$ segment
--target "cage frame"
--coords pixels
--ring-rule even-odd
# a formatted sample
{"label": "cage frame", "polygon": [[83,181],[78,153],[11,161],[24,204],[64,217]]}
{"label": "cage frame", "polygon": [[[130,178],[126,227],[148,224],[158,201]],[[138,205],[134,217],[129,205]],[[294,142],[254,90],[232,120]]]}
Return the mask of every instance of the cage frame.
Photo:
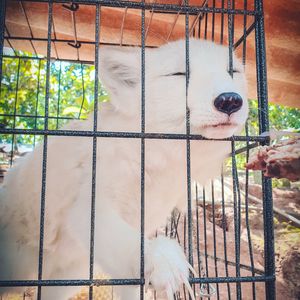
{"label": "cage frame", "polygon": [[[187,163],[188,215],[188,234],[189,262],[193,262],[191,235],[191,187],[189,150],[191,140],[208,140],[200,135],[189,134],[189,112],[187,106],[187,134],[145,133],[145,127],[145,10],[154,10],[159,13],[179,13],[186,16],[186,49],[189,47],[189,15],[197,15],[201,13],[220,13],[229,15],[229,23],[233,15],[238,14],[255,16],[255,21],[246,31],[244,38],[253,30],[255,31],[255,41],[258,103],[260,108],[259,112],[259,134],[269,130],[268,109],[267,74],[264,25],[263,0],[254,0],[255,6],[255,11],[202,7],[189,6],[188,0],[185,0],[183,6],[154,3],[124,1],[102,0],[72,0],[74,4],[96,5],[96,19],[95,42],[91,42],[95,45],[95,84],[94,121],[93,130],[87,131],[53,130],[48,129],[48,118],[50,62],[52,21],[52,8],[54,3],[70,4],[69,0],[23,0],[23,2],[41,2],[48,3],[49,10],[48,15],[47,60],[45,115],[45,126],[43,130],[33,129],[14,129],[0,128],[0,134],[21,134],[40,135],[44,136],[43,151],[41,206],[39,266],[38,280],[20,280],[0,281],[0,287],[15,286],[33,286],[38,287],[38,299],[41,299],[41,286],[89,286],[89,299],[93,298],[93,286],[104,285],[140,285],[140,299],[144,299],[144,233],[144,179],[145,157],[145,139],[172,139],[187,140]],[[47,136],[77,136],[93,138],[93,156],[91,214],[90,269],[90,279],[68,280],[42,280],[43,256],[43,238],[45,207],[46,170],[47,166]],[[141,139],[141,248],[140,279],[94,279],[93,274],[95,202],[96,155],[97,143],[97,137],[132,138]],[[98,104],[97,97],[99,88],[97,79],[99,70],[98,62],[99,48],[99,28],[100,16],[99,12],[101,6],[140,9],[142,18],[141,41],[142,106],[141,111],[141,132],[103,132],[97,131],[97,118]],[[264,274],[257,276],[241,276],[237,273],[237,277],[190,278],[190,284],[219,283],[234,283],[239,284],[245,282],[265,282],[265,299],[275,299],[275,272],[274,249],[273,209],[271,180],[262,176],[264,235],[264,259],[265,267]],[[0,3],[0,78],[2,78],[3,51],[5,36],[5,26],[6,0]],[[255,144],[265,145],[269,143],[269,136],[234,136],[220,140],[231,141],[233,150],[232,155],[236,154],[234,143],[236,141],[255,142]],[[230,54],[234,47],[229,29],[229,42]],[[238,175],[233,172],[234,185],[237,184]],[[242,299],[240,295],[237,288],[237,299]],[[186,59],[188,63],[188,49],[186,50]],[[186,89],[188,86],[188,76],[186,76]],[[237,43],[243,43],[242,37]],[[188,70],[189,63],[185,64]]]}

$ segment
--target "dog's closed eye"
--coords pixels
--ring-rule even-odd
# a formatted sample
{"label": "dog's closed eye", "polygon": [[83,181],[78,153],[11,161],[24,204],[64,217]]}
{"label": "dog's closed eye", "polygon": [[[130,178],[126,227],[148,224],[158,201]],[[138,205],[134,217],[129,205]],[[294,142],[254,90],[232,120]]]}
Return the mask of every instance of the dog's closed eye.
{"label": "dog's closed eye", "polygon": [[184,72],[177,72],[175,73],[171,73],[164,76],[186,76],[186,73]]}

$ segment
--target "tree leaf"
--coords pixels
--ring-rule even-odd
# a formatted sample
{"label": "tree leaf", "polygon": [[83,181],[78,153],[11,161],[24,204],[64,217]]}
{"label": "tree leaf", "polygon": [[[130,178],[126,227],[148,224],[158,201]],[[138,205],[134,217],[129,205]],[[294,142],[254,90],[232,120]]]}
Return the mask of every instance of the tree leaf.
{"label": "tree leaf", "polygon": [[71,107],[67,107],[63,109],[62,114],[62,115],[66,116],[64,115],[74,114],[78,114],[80,111],[80,107],[70,106]]}

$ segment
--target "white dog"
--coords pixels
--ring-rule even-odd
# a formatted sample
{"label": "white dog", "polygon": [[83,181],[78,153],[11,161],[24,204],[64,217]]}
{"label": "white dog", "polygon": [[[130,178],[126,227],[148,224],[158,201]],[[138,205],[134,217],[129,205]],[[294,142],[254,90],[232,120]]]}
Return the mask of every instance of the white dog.
{"label": "white dog", "polygon": [[[47,164],[43,279],[72,279],[89,278],[89,254],[92,164],[92,137],[49,137]],[[140,278],[140,251],[141,143],[140,139],[116,138],[97,138],[97,151],[95,242],[95,264],[113,278]],[[187,209],[186,168],[186,140],[145,139],[145,277],[157,291],[165,291],[167,299],[171,299],[182,283],[187,283],[189,266],[181,248],[176,242],[164,237],[148,239],[156,229],[163,225],[174,208]],[[187,99],[190,112],[191,133],[203,135],[208,138],[225,138],[239,132],[247,119],[246,81],[242,64],[234,57],[233,64],[233,78],[229,75],[228,48],[209,42],[190,40],[189,62],[190,66],[190,76]],[[41,188],[42,146],[40,146],[8,172],[1,190],[0,215],[0,280],[37,279]],[[146,111],[146,133],[186,133],[186,90],[185,41],[177,41],[155,49],[146,49],[145,63]],[[100,52],[100,76],[111,97],[111,102],[100,105],[98,117],[98,131],[109,131],[140,132],[141,90],[141,53],[139,48],[122,49],[114,48],[102,48]],[[191,141],[191,170],[193,179],[203,184],[220,173],[223,158],[230,152],[230,141]],[[76,287],[42,287],[42,300],[66,300],[77,292]],[[139,287],[118,288],[121,299],[134,300],[139,298]],[[92,130],[93,117],[85,121],[72,122],[64,129],[77,130]],[[0,294],[11,290],[2,288]]]}

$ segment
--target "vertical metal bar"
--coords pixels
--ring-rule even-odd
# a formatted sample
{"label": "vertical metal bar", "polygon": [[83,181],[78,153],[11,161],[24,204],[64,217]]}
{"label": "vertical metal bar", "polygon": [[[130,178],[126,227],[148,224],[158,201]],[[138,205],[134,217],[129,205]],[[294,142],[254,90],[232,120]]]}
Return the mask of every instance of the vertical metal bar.
{"label": "vertical metal bar", "polygon": [[[213,11],[212,16],[212,31],[211,36],[213,42],[215,38],[215,14]],[[212,6],[214,9],[216,5],[215,0],[213,0],[212,2]]]}
{"label": "vertical metal bar", "polygon": [[[43,264],[43,257],[44,235],[45,208],[46,183],[47,165],[47,156],[48,136],[44,134],[43,150],[42,173],[41,203],[40,212],[40,232],[39,249],[38,272],[38,280],[42,280]],[[51,47],[51,33],[53,17],[53,1],[51,0],[48,4],[48,19],[47,52],[47,57],[46,78],[45,101],[45,113],[44,130],[48,130],[48,125],[49,103],[50,79],[50,69]],[[38,290],[37,299],[40,300],[42,299],[42,294],[41,285],[39,285]]]}
{"label": "vertical metal bar", "polygon": [[[232,14],[228,14],[228,36],[229,54],[229,64],[228,69],[229,67],[229,73],[231,76],[232,78],[233,74],[233,33],[234,35],[233,28],[233,18]],[[232,9],[231,0],[228,0],[227,5],[228,10]]]}
{"label": "vertical metal bar", "polygon": [[[17,75],[17,79],[15,93],[14,109],[13,116],[13,129],[15,129],[16,123],[16,113],[17,109],[18,93],[19,84],[20,70],[21,61],[19,57],[18,62]],[[10,157],[10,167],[12,166],[13,162],[13,158],[15,139],[15,134],[12,134],[11,150]]]}
{"label": "vertical metal bar", "polygon": [[[227,250],[227,244],[226,229],[227,225],[225,217],[226,216],[225,207],[225,200],[224,181],[224,176],[222,171],[221,180],[222,198],[222,218],[223,236],[224,253],[225,273],[226,277],[230,276],[229,275],[228,267]],[[230,285],[228,282],[227,284],[228,300],[231,300],[231,292]]]}
{"label": "vertical metal bar", "polygon": [[[237,196],[237,190],[236,192],[237,186],[236,166],[235,155],[235,144],[233,140],[231,144],[232,150],[232,170],[233,188],[234,210],[234,218],[235,240],[235,252],[236,272],[236,276],[239,277],[240,275],[240,233],[239,235],[240,229],[240,223],[239,214],[240,214],[237,201],[238,201]],[[228,70],[231,77],[233,77],[233,51],[234,29],[234,20],[232,14],[228,14],[228,34],[229,56],[229,62],[228,66],[229,70]],[[239,300],[241,299],[241,284],[237,282],[236,285],[236,299]],[[227,7],[230,11],[230,9],[234,8],[234,0],[227,0]]]}
{"label": "vertical metal bar", "polygon": [[[255,10],[260,14],[256,16],[255,30],[256,48],[257,85],[259,110],[259,129],[260,133],[264,132],[269,130],[268,105],[267,77],[266,56],[264,26],[263,4],[263,0],[255,0]],[[264,236],[265,244],[264,248],[265,264],[265,272],[267,276],[274,276],[275,274],[274,247],[273,211],[272,188],[271,181],[272,180],[263,176],[262,179],[263,204],[264,228]],[[273,280],[265,282],[266,299],[271,300],[275,299],[275,276]]]}
{"label": "vertical metal bar", "polygon": [[[239,255],[238,256],[239,248],[239,224],[237,206],[236,184],[235,167],[236,169],[235,158],[235,145],[233,140],[231,144],[232,154],[231,158],[232,166],[232,185],[233,191],[234,213],[234,223],[235,245],[235,253],[236,273],[237,278],[240,276]],[[233,18],[233,14],[228,14],[228,45],[229,49],[228,57],[229,55],[228,67],[228,71],[231,77],[233,77],[233,41],[234,35]],[[241,285],[237,281],[236,286],[236,299],[239,300],[241,299]],[[227,8],[232,10],[232,4],[231,0],[227,0]]]}
{"label": "vertical metal bar", "polygon": [[[205,13],[205,22],[204,37],[205,41],[207,39],[207,35],[208,21],[208,13]],[[208,7],[208,5],[204,6],[207,7]]]}
{"label": "vertical metal bar", "polygon": [[[232,37],[232,43],[234,46],[235,34],[234,36],[235,28],[235,14],[230,15],[232,16],[232,34],[233,32]],[[231,0],[231,6],[232,10],[235,10],[235,0]]]}
{"label": "vertical metal bar", "polygon": [[[144,276],[145,278],[144,269],[144,237],[145,209],[145,139],[141,137],[141,204],[140,237],[141,242],[140,245],[140,251],[141,255],[140,260],[140,277],[141,281],[140,290],[140,299],[143,300],[144,298]],[[144,6],[141,11],[141,133],[145,133],[145,11]],[[145,4],[145,0],[142,0],[142,4]]]}
{"label": "vertical metal bar", "polygon": [[[242,61],[244,66],[245,66],[246,60],[246,50],[247,34],[247,14],[244,14],[244,18],[243,31],[243,48]],[[244,0],[244,9],[246,12],[248,5],[247,0]]]}
{"label": "vertical metal bar", "polygon": [[85,89],[84,80],[83,69],[83,65],[81,62],[81,73],[82,89],[82,100],[79,113],[78,115],[78,119],[80,119],[84,103],[85,97]]}
{"label": "vertical metal bar", "polygon": [[[238,197],[237,189],[238,189],[237,167],[236,163],[235,152],[235,143],[233,140],[231,144],[232,152],[232,178],[233,182],[232,184],[233,188],[234,210],[234,217],[235,249],[235,253],[236,273],[236,277],[240,277],[240,196]],[[241,285],[238,281],[236,284],[236,298],[237,300],[241,300]]]}
{"label": "vertical metal bar", "polygon": [[[205,261],[206,277],[209,277],[208,258],[207,250],[208,252],[207,245],[207,233],[206,216],[206,199],[205,190],[203,187],[203,219],[204,225],[203,229],[204,231],[204,247]],[[210,291],[210,287],[208,283],[207,285],[207,292],[209,295]],[[211,298],[209,297],[208,297],[209,299]]]}
{"label": "vertical metal bar", "polygon": [[[200,236],[199,219],[199,197],[198,188],[198,184],[196,184],[196,205],[196,240],[197,254],[198,268],[199,278],[203,277],[202,276],[201,272],[202,268],[203,268],[201,259],[200,255]],[[203,297],[199,298],[202,299],[202,298]]]}
{"label": "vertical metal bar", "polygon": [[[188,100],[188,93],[190,73],[190,60],[189,56],[190,52],[189,43],[189,13],[187,12],[185,16],[185,57],[186,79],[186,87],[185,85],[186,93],[186,132],[187,136],[186,143],[186,155],[187,169],[186,167],[187,175],[187,202],[188,224],[188,257],[190,265],[193,267],[193,236],[192,232],[193,228],[192,205],[191,186],[191,159],[190,140],[188,136],[190,135],[190,112]],[[185,0],[185,6],[189,6],[189,0]],[[192,276],[192,272],[190,272],[190,276]],[[189,294],[189,300],[191,297]]]}
{"label": "vertical metal bar", "polygon": [[[183,240],[184,238],[184,252],[186,256],[187,250],[187,224],[186,215],[184,215],[184,226],[183,231],[184,235]],[[183,287],[184,300],[186,300],[187,299],[186,294],[185,284]]]}
{"label": "vertical metal bar", "polygon": [[275,288],[275,272],[274,249],[274,240],[273,217],[273,209],[272,188],[271,179],[263,176],[262,181],[263,203],[263,208],[264,214],[263,212],[264,222],[264,240],[265,244],[264,248],[265,268],[265,274],[268,276],[274,276],[274,280],[265,282],[265,287],[266,299],[274,300],[276,299]]}
{"label": "vertical metal bar", "polygon": [[[93,135],[92,154],[92,180],[91,203],[91,222],[90,227],[91,225],[90,232],[90,262],[89,279],[93,281],[94,275],[94,247],[95,225],[95,219],[96,197],[96,178],[97,156],[97,137]],[[100,5],[96,3],[95,30],[95,66],[94,89],[94,100],[93,127],[93,131],[96,132],[98,123],[98,105],[99,83],[99,47],[100,15]],[[93,286],[89,286],[89,300],[93,300]]]}
{"label": "vertical metal bar", "polygon": [[201,36],[201,23],[203,18],[199,17],[198,26],[198,37],[200,40]]}
{"label": "vertical metal bar", "polygon": [[[214,258],[215,274],[216,278],[218,278],[218,274],[217,259],[216,239],[216,232],[215,215],[215,204],[214,187],[214,183],[212,180],[211,184],[212,200],[212,211],[213,229],[213,236]],[[218,283],[216,284],[217,298],[219,300],[220,298],[219,289],[219,285]]]}
{"label": "vertical metal bar", "polygon": [[0,0],[0,82],[2,82],[2,68],[3,56],[4,40],[5,24],[6,6],[6,0],[2,0],[1,2]]}
{"label": "vertical metal bar", "polygon": [[[42,60],[40,58],[39,62],[38,73],[38,79],[37,90],[36,97],[35,110],[35,114],[34,129],[37,129],[37,121],[38,109],[39,99],[40,83],[40,73]],[[34,135],[33,147],[34,146],[35,148],[36,140],[36,135]]]}
{"label": "vertical metal bar", "polygon": [[262,0],[255,0],[255,10],[262,15],[256,17],[255,28],[256,50],[257,75],[257,82],[258,102],[260,107],[259,114],[259,133],[265,132],[269,129],[268,106],[267,78],[266,61],[265,39],[264,32],[264,26],[263,5]]}
{"label": "vertical metal bar", "polygon": [[[240,235],[241,227],[240,229],[241,223],[241,198],[239,188],[238,176],[236,163],[235,152],[235,143],[233,140],[231,144],[232,152],[232,173],[233,185],[234,207],[234,216],[235,238],[235,252],[236,272],[236,276],[240,278]],[[229,13],[228,18],[228,26],[229,48],[229,73],[232,78],[233,76],[233,55],[234,33],[234,15]],[[242,299],[242,294],[241,285],[238,281],[236,284],[236,299],[238,300]],[[227,5],[229,9],[235,9],[235,0],[228,0]]]}
{"label": "vertical metal bar", "polygon": [[[254,262],[252,244],[251,235],[251,231],[249,221],[249,200],[248,196],[249,192],[249,171],[250,170],[246,169],[245,188],[245,214],[246,226],[248,242],[249,254],[251,269],[252,276],[255,276],[254,267]],[[249,156],[249,142],[247,139],[246,146],[246,161],[248,164]],[[252,296],[253,300],[256,300],[255,282],[253,282],[252,285]],[[248,123],[247,121],[245,128],[246,135],[247,137],[249,136],[248,127]]]}
{"label": "vertical metal bar", "polygon": [[57,112],[56,125],[56,129],[58,129],[59,125],[59,121],[60,107],[60,103],[61,87],[61,70],[62,62],[60,61],[59,75],[58,84],[58,91],[57,108]]}
{"label": "vertical metal bar", "polygon": [[[223,44],[224,40],[224,12],[222,11],[221,16],[221,31],[220,40],[220,44]],[[223,10],[225,6],[225,0],[222,0],[221,5],[221,7],[222,9]]]}

